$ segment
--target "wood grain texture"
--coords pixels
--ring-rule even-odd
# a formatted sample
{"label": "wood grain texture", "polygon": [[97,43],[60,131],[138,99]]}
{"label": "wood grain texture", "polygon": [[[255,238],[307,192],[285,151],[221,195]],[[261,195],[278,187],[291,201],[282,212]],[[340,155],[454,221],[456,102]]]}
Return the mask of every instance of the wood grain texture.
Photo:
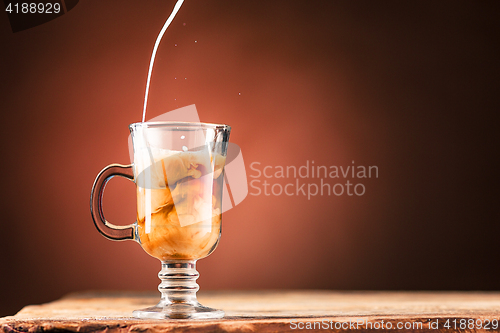
{"label": "wood grain texture", "polygon": [[[199,292],[199,299],[202,304],[215,308],[223,309],[227,316],[221,320],[140,320],[130,317],[133,310],[157,304],[159,293],[103,292],[90,292],[71,294],[59,300],[47,304],[27,306],[14,316],[0,318],[0,332],[167,332],[295,332],[299,331],[316,332],[354,330],[360,332],[377,332],[392,331],[421,332],[425,331],[440,332],[458,331],[463,332],[500,332],[497,325],[493,325],[492,320],[500,320],[500,293],[484,292],[347,292],[322,291],[264,291],[228,292]],[[473,328],[470,324],[464,329],[460,328],[460,319],[474,319]],[[405,325],[410,329],[396,330],[398,323]],[[448,328],[443,327],[447,320],[452,325]],[[489,329],[483,328],[489,320]]]}

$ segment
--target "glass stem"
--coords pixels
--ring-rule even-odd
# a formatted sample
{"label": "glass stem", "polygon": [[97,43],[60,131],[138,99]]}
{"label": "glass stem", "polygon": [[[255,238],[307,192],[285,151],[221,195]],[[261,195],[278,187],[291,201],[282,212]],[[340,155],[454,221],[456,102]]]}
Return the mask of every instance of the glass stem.
{"label": "glass stem", "polygon": [[162,269],[158,275],[161,281],[161,282],[158,288],[161,293],[161,303],[168,304],[183,304],[196,306],[198,303],[196,296],[196,292],[199,290],[199,286],[196,281],[200,275],[196,269],[196,260],[171,260],[171,261],[162,261]]}

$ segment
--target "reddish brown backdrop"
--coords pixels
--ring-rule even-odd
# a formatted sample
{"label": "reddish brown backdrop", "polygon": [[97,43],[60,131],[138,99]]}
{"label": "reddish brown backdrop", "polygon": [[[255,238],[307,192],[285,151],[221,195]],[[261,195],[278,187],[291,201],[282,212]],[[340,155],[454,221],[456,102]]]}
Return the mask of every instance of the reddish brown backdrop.
{"label": "reddish brown backdrop", "polygon": [[[253,162],[274,166],[304,165],[308,159],[318,165],[377,165],[380,178],[363,181],[366,187],[365,196],[318,196],[308,200],[302,196],[250,196],[238,207],[224,214],[223,239],[214,254],[198,263],[201,289],[306,288],[351,289],[499,289],[498,145],[499,77],[499,7],[497,1],[404,1],[187,0],[161,43],[154,72],[147,119],[181,106],[196,104],[202,121],[227,123],[233,127],[231,141],[241,146],[249,176],[257,174],[247,167]],[[0,13],[0,91],[2,166],[0,269],[0,315],[12,314],[26,304],[50,301],[72,291],[92,289],[155,290],[160,262],[148,256],[135,242],[109,242],[96,232],[89,213],[89,192],[96,175],[107,163],[128,163],[127,124],[140,120],[149,58],[157,33],[174,5],[174,0],[116,1],[81,1],[72,11],[55,20],[28,30],[12,34],[6,15]],[[104,201],[107,218],[119,225],[133,222],[135,212],[134,185],[124,180],[111,180]],[[284,184],[295,180],[271,179],[272,183]]]}

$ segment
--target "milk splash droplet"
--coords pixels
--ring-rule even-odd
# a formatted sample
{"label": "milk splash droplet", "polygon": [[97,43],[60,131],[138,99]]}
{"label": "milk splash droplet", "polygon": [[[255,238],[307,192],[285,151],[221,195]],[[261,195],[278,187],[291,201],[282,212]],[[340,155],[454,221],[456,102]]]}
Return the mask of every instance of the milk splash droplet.
{"label": "milk splash droplet", "polygon": [[181,139],[185,139],[185,136],[183,135],[182,134]]}
{"label": "milk splash droplet", "polygon": [[142,122],[145,122],[145,117],[147,105],[151,75],[154,62],[157,50],[161,40],[166,30],[174,18],[181,6],[184,0],[178,0],[174,7],[172,12],[165,23],[158,36],[155,43],[152,54],[149,67],[146,88],[144,103]]}
{"label": "milk splash droplet", "polygon": [[189,149],[185,146],[183,146],[182,149],[183,151],[187,151]]}

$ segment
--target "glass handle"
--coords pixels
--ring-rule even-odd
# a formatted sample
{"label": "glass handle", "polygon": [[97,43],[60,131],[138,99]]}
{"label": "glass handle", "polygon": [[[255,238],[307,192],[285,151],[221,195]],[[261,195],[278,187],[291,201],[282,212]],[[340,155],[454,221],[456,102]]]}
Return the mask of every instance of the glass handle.
{"label": "glass handle", "polygon": [[111,240],[120,240],[135,239],[134,235],[135,233],[135,224],[131,224],[126,226],[116,226],[107,221],[104,216],[102,206],[102,200],[105,186],[110,179],[115,176],[119,176],[134,181],[134,177],[132,167],[132,165],[111,164],[104,168],[98,175],[93,185],[90,202],[92,218],[96,227],[102,235]]}

